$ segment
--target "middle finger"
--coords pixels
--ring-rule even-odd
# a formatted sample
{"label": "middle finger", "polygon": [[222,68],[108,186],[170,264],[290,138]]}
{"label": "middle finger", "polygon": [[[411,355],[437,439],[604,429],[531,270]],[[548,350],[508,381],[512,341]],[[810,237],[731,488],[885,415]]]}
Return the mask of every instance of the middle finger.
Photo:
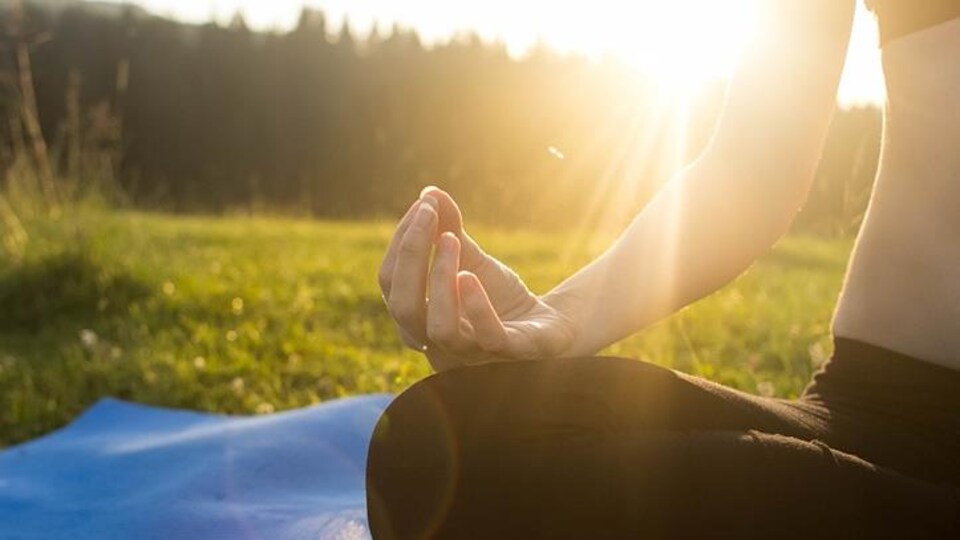
{"label": "middle finger", "polygon": [[459,269],[460,243],[455,234],[448,232],[440,236],[429,280],[429,303],[427,307],[427,335],[430,341],[449,351],[462,353],[470,350],[470,344],[461,329],[461,310],[457,279]]}

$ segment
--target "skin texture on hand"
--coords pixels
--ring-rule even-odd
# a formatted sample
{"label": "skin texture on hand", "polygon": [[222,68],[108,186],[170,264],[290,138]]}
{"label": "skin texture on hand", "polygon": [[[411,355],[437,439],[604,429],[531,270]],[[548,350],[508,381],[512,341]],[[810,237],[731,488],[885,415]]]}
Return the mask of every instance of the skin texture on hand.
{"label": "skin texture on hand", "polygon": [[469,364],[508,359],[534,359],[561,356],[574,340],[575,332],[571,318],[559,312],[530,291],[515,272],[488,254],[465,232],[459,207],[450,195],[437,188],[427,188],[402,219],[384,257],[379,274],[379,282],[389,310],[406,345],[425,354],[435,369],[440,371]]}

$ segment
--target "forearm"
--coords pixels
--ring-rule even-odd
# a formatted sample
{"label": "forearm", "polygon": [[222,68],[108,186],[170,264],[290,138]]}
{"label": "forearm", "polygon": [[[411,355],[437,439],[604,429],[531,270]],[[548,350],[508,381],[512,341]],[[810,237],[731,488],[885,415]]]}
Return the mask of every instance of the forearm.
{"label": "forearm", "polygon": [[706,159],[689,168],[662,190],[606,252],[546,295],[544,300],[571,318],[577,331],[575,342],[567,354],[573,356],[589,355],[657,321],[717,289],[740,274],[786,231],[799,205],[799,198],[793,193],[757,190],[758,181],[741,176],[747,172],[724,171],[722,164]]}

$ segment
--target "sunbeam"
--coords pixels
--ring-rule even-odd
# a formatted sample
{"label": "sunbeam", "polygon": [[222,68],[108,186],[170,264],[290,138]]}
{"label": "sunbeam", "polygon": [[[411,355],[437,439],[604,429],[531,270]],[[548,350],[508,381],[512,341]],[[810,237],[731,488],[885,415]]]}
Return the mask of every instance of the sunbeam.
{"label": "sunbeam", "polygon": [[[482,3],[451,2],[439,3],[423,0],[392,2],[388,0],[272,0],[104,0],[139,4],[157,13],[194,22],[213,20],[226,24],[238,12],[243,13],[251,27],[258,29],[287,29],[296,23],[300,9],[305,6],[324,10],[332,29],[349,20],[353,28],[365,33],[376,27],[388,28],[395,23],[416,29],[426,44],[441,42],[458,33],[473,32],[485,39],[502,41],[515,56],[522,56],[539,43],[562,51],[583,54],[596,58],[609,56],[617,58],[667,83],[682,87],[695,86],[712,77],[728,74],[735,64],[737,52],[753,26],[755,0],[637,0],[629,3],[610,0],[596,0],[587,7],[579,3],[554,4],[547,9],[537,3],[521,4],[505,0],[492,0]],[[876,26],[872,16],[860,5],[840,98],[842,104],[880,103],[885,95],[880,74]]]}

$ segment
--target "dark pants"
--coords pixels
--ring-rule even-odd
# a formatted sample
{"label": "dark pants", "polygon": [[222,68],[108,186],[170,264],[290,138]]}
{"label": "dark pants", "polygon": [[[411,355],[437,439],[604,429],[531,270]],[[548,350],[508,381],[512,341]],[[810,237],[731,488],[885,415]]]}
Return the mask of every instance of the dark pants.
{"label": "dark pants", "polygon": [[371,443],[367,474],[369,517],[374,538],[536,538],[845,537],[960,538],[960,374],[852,341],[838,340],[836,355],[798,401],[761,398],[638,361],[614,358],[496,363],[450,371],[423,380],[396,399],[382,417]]}

